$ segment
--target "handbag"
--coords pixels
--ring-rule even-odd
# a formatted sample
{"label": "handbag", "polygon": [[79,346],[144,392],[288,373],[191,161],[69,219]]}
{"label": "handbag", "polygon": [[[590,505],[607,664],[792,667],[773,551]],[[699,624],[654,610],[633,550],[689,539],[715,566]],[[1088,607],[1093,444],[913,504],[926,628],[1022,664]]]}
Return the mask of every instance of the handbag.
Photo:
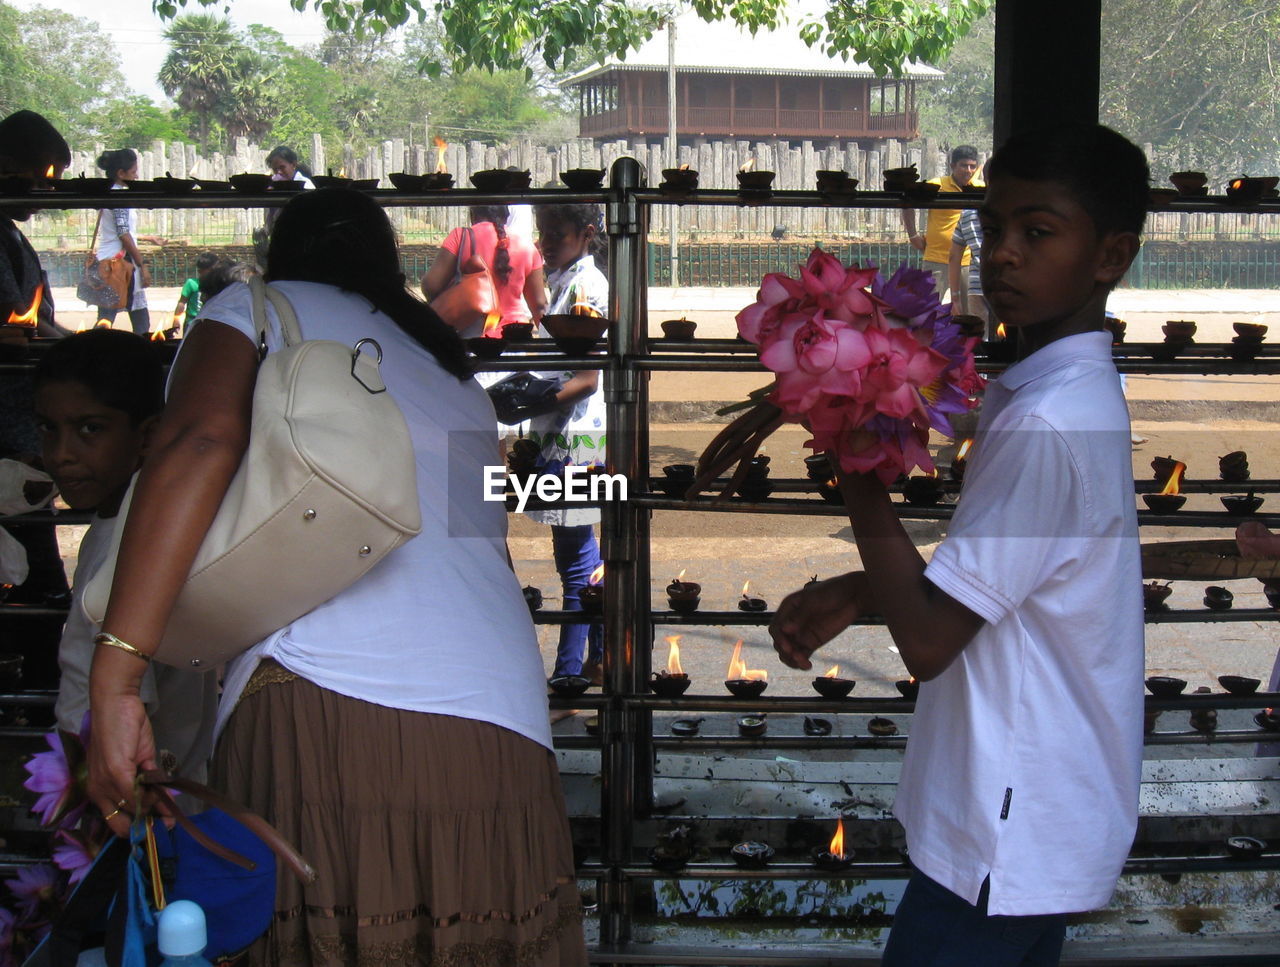
{"label": "handbag", "polygon": [[[128,299],[129,282],[132,275],[133,264],[125,259],[98,260],[95,255],[97,238],[102,216],[100,210],[95,226],[82,272],[76,288],[76,297],[87,304],[110,310],[124,307]],[[122,264],[119,268],[111,266],[114,261]],[[119,286],[123,279],[123,289]]]}
{"label": "handbag", "polygon": [[[104,944],[107,962],[128,967],[147,967],[156,946],[157,913],[173,900],[194,900],[206,914],[207,936],[204,958],[214,963],[230,963],[268,930],[274,914],[278,856],[305,884],[316,881],[315,870],[264,819],[204,785],[158,771],[140,774],[139,785],[164,803],[177,824],[169,830],[145,809],[140,809],[127,840],[111,838],[52,923],[49,934],[25,962],[24,967],[74,967],[84,948]],[[214,806],[187,817],[164,789],[177,789]]]}
{"label": "handbag", "polygon": [[516,425],[528,419],[553,411],[559,407],[555,397],[563,385],[560,379],[539,376],[528,372],[514,373],[487,387],[486,391],[492,401],[498,421],[507,425]]}
{"label": "handbag", "polygon": [[[286,347],[265,357],[259,367],[253,395],[250,442],[179,594],[154,659],[178,667],[212,667],[232,658],[352,585],[386,554],[421,532],[421,518],[414,451],[405,418],[383,384],[379,368],[383,351],[373,339],[360,339],[353,347],[329,340],[304,340],[288,298],[256,277],[250,280],[253,322],[263,349],[269,323],[264,302],[270,299],[280,323]],[[82,605],[88,618],[99,626],[103,620],[124,525],[115,530],[105,562],[83,589]],[[120,513],[127,516],[137,477],[124,497]]]}
{"label": "handbag", "polygon": [[[430,305],[449,325],[465,335],[479,335],[478,327],[483,327],[487,318],[498,313],[498,299],[496,287],[486,264],[476,251],[474,232],[471,227],[465,227],[463,241],[460,245],[454,278],[448,287],[431,300]],[[469,241],[471,256],[463,257],[464,245]]]}

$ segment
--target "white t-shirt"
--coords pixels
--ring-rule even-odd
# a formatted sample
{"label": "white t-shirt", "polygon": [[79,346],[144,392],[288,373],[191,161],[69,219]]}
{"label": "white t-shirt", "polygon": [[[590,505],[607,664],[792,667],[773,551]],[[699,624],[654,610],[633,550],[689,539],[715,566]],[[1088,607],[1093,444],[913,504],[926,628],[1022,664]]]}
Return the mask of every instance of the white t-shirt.
{"label": "white t-shirt", "polygon": [[988,390],[953,525],[925,572],[930,581],[988,622],[944,674],[923,684],[894,809],[906,831],[912,861],[922,872],[973,904],[989,874],[991,915],[1034,915],[1088,910],[1107,904],[1135,834],[1142,754],[1144,656],[1140,558],[1132,477],[1128,414],[1111,357],[1109,334],[1091,332],[1058,340],[1007,370]]}
{"label": "white t-shirt", "polygon": [[[150,663],[144,671],[139,691],[152,725],[157,750],[171,752],[177,759],[176,774],[202,782],[207,777],[207,762],[212,750],[218,688],[216,671],[200,672]],[[100,629],[78,605],[81,590],[104,563],[119,519],[95,517],[80,543],[74,580],[74,598],[62,633],[58,656],[61,680],[54,708],[59,729],[78,734],[89,705],[89,676],[95,647],[92,640]]]}
{"label": "white t-shirt", "polygon": [[[491,722],[551,747],[544,675],[534,626],[506,553],[507,519],[503,503],[483,501],[483,466],[499,464],[494,412],[486,394],[472,378],[460,382],[386,316],[373,310],[365,299],[332,286],[306,282],[281,282],[274,286],[291,300],[306,338],[332,339],[351,345],[364,336],[377,339],[383,351],[382,375],[409,424],[416,454],[423,532],[386,556],[355,584],[258,645],[228,667],[218,725],[222,726],[258,660],[268,657],[320,687],[380,705]],[[253,339],[249,287],[233,285],[203,307],[200,318],[226,323]],[[272,310],[271,351],[281,345]]]}

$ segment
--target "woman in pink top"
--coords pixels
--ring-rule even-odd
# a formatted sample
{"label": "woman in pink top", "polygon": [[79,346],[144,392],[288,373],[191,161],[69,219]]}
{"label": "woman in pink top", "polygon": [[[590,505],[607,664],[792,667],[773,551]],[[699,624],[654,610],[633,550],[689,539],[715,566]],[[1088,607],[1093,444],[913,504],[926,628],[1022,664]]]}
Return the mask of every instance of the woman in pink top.
{"label": "woman in pink top", "polygon": [[[497,290],[502,323],[539,321],[548,303],[541,255],[531,242],[518,235],[508,235],[505,226],[509,213],[508,206],[471,206],[469,213],[476,250],[489,269]],[[422,280],[422,290],[430,301],[453,283],[461,246],[464,259],[471,256],[466,229],[458,228],[449,233],[439,253]],[[480,332],[462,332],[463,337],[480,335]]]}

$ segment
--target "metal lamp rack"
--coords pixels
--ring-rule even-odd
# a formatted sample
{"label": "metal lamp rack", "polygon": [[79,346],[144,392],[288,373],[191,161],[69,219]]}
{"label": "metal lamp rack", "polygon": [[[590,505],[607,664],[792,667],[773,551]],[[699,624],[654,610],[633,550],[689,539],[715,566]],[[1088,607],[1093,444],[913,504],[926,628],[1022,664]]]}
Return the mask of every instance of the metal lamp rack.
{"label": "metal lamp rack", "polygon": [[[772,614],[718,611],[683,615],[650,609],[649,523],[653,509],[839,516],[843,510],[804,495],[811,481],[773,481],[780,496],[719,504],[671,499],[652,489],[603,507],[602,556],[609,573],[602,616],[540,611],[533,617],[541,623],[602,621],[606,630],[606,686],[603,694],[551,700],[554,706],[592,710],[599,716],[599,735],[557,737],[557,748],[569,754],[600,749],[598,855],[584,857],[578,873],[598,883],[599,942],[590,956],[597,964],[871,965],[879,954],[799,942],[777,949],[633,943],[635,885],[656,879],[774,879],[906,876],[909,868],[893,849],[834,874],[788,860],[751,872],[723,862],[694,863],[673,873],[639,862],[641,834],[660,817],[653,807],[654,760],[658,752],[762,749],[825,751],[900,749],[908,737],[862,734],[817,737],[781,735],[759,738],[725,735],[678,738],[654,734],[653,713],[673,711],[819,713],[848,717],[911,713],[914,703],[905,699],[739,698],[693,694],[670,700],[649,694],[650,648],[656,627],[667,625],[764,625]],[[963,193],[931,198],[895,192],[778,191],[764,194],[714,190],[673,193],[645,187],[643,171],[634,159],[624,157],[613,164],[609,186],[596,191],[528,190],[515,195],[462,190],[410,193],[376,189],[368,193],[387,206],[456,206],[521,202],[585,202],[605,204],[612,274],[609,311],[612,328],[600,351],[571,356],[549,351],[543,339],[512,344],[501,358],[478,365],[487,370],[602,369],[609,424],[609,471],[656,487],[648,470],[647,373],[657,371],[762,371],[752,346],[738,340],[648,338],[645,251],[650,206],[675,204],[947,209],[979,207],[981,193]],[[1280,374],[1280,347],[1265,344],[1253,357],[1241,358],[1224,345],[1191,344],[1174,355],[1164,344],[1123,344],[1114,350],[1120,372]],[[94,208],[127,203],[137,207],[202,208],[255,208],[281,205],[287,196],[220,191],[128,196],[41,191],[0,197],[1,208]],[[1109,964],[1274,963],[1274,950],[1240,946],[1199,950],[1193,959],[1163,946],[1142,945],[1112,952],[1068,953],[1068,963]],[[1280,852],[1273,850],[1248,860],[1168,848],[1157,856],[1132,855],[1125,871],[1136,874],[1280,869]],[[1147,711],[1254,709],[1271,706],[1280,696],[1211,694],[1147,700]],[[1267,738],[1265,732],[1232,728],[1206,735],[1186,731],[1153,733],[1147,744],[1245,743]],[[1173,611],[1147,615],[1148,622],[1276,620],[1280,612],[1240,608],[1232,611]],[[1211,197],[1180,199],[1160,205],[1161,210],[1280,212],[1280,200],[1247,205]],[[1222,526],[1235,521],[1224,513],[1184,512],[1162,515],[1139,512],[1143,525]],[[1188,493],[1280,492],[1280,480],[1258,480],[1245,486],[1187,480],[1182,488]],[[1008,349],[987,343],[978,354],[979,369],[992,373],[1006,366]],[[918,507],[902,504],[903,515],[921,519],[948,519],[951,506]],[[58,610],[0,605],[4,617]],[[26,368],[29,363],[0,363],[0,374]],[[55,522],[76,523],[75,515],[59,514]],[[1138,480],[1135,493],[1155,489]]]}

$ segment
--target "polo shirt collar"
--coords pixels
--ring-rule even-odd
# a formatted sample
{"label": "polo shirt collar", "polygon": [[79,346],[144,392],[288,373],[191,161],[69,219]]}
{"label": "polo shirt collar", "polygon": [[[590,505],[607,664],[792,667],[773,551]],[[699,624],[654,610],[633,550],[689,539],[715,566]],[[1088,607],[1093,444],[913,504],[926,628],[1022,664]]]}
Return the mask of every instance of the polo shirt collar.
{"label": "polo shirt collar", "polygon": [[1081,361],[1112,362],[1112,336],[1106,330],[1076,334],[1059,339],[1040,349],[1007,369],[997,379],[998,384],[1011,390],[1021,387],[1065,365]]}

